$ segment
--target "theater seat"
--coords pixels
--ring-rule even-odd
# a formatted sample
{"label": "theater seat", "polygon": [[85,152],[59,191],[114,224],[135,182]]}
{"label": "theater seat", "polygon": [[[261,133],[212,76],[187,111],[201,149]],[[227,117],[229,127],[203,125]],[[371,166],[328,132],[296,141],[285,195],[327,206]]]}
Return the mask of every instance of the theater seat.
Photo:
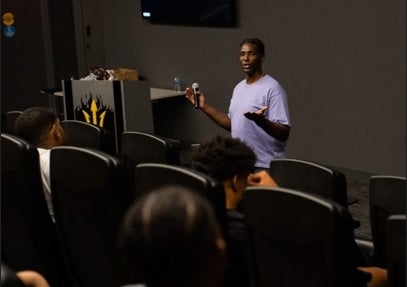
{"label": "theater seat", "polygon": [[341,172],[312,162],[296,159],[277,159],[270,162],[270,174],[275,180],[280,187],[298,190],[315,194],[331,199],[344,206],[348,206],[346,179],[345,175]]}
{"label": "theater seat", "polygon": [[398,215],[392,215],[388,217],[386,224],[386,232],[385,255],[386,268],[388,269],[389,286],[394,287],[406,287],[406,215]]}
{"label": "theater seat", "polygon": [[213,205],[221,226],[225,232],[226,230],[227,219],[226,210],[225,195],[223,185],[205,174],[199,172],[187,167],[156,163],[144,163],[136,166],[133,179],[134,181],[134,192],[136,197],[154,188],[169,184],[173,184],[185,186],[202,194],[208,198]]}
{"label": "theater seat", "polygon": [[61,235],[62,242],[75,278],[76,286],[96,286],[117,287],[127,283],[121,263],[117,242],[118,229],[123,216],[133,198],[128,189],[123,163],[117,158],[100,151],[84,148],[69,146],[60,146],[52,149],[50,158],[52,199],[56,223]]}
{"label": "theater seat", "polygon": [[42,187],[38,152],[36,148],[20,138],[2,133],[1,138],[1,258],[13,271],[28,270],[34,270],[45,276],[52,286],[72,286],[72,278],[68,267],[65,263],[65,259],[54,224],[50,216]]}
{"label": "theater seat", "polygon": [[135,164],[144,163],[162,163],[179,165],[180,161],[180,141],[173,139],[148,133],[132,131],[127,132],[123,132],[121,139],[121,147],[120,154]]}
{"label": "theater seat", "polygon": [[292,286],[321,287],[331,286],[336,287],[355,286],[356,274],[356,247],[353,237],[353,222],[347,209],[331,200],[317,195],[284,188],[272,187],[248,187],[243,199],[245,232],[248,240],[250,274],[253,287],[264,287],[273,286],[288,287]]}
{"label": "theater seat", "polygon": [[2,262],[1,265],[1,271],[0,282],[0,286],[5,287],[25,287],[21,280],[18,277],[15,273],[15,272]]}
{"label": "theater seat", "polygon": [[61,124],[65,132],[65,141],[64,145],[69,146],[75,146],[80,147],[91,148],[105,152],[112,155],[117,153],[116,149],[116,145],[114,137],[112,133],[102,127],[89,123],[81,121],[75,120],[63,120]]}
{"label": "theater seat", "polygon": [[396,214],[406,214],[406,178],[402,177],[386,175],[375,175],[370,178],[369,185],[369,199],[370,217],[372,236],[374,248],[374,264],[378,266],[385,267],[385,261],[384,257],[385,251],[384,247],[386,234],[386,223],[388,216]]}

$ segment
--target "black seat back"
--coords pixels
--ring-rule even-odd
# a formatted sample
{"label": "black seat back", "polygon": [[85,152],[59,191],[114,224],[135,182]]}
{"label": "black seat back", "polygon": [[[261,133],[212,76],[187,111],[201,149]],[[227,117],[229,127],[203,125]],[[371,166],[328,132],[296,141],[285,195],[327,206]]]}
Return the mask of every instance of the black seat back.
{"label": "black seat back", "polygon": [[1,250],[2,260],[15,271],[24,270],[34,270],[45,276],[52,286],[71,286],[72,282],[70,274],[66,264],[55,225],[50,216],[42,186],[38,152],[36,148],[27,142],[13,135],[1,134]]}
{"label": "black seat back", "polygon": [[126,281],[121,263],[117,240],[118,229],[124,213],[133,199],[127,187],[123,163],[119,159],[100,151],[84,148],[68,146],[62,146],[51,149],[51,183],[53,204],[56,223],[60,231],[63,244],[77,282],[78,286],[122,286]]}
{"label": "black seat back", "polygon": [[353,235],[353,224],[350,215],[345,208],[331,200],[312,194],[282,188],[262,187],[248,187],[243,199],[245,230],[248,238],[249,262],[252,286],[304,286],[315,287],[338,286],[353,286],[351,283],[356,270],[354,254],[349,250],[355,250]]}
{"label": "black seat back", "polygon": [[130,132],[123,132],[121,139],[121,149],[120,154],[135,164],[144,163],[162,163],[179,165],[180,161],[180,142],[177,140],[152,134],[141,132],[132,131]]}
{"label": "black seat back", "polygon": [[[160,163],[178,165],[180,162],[180,142],[176,140],[151,134],[150,133],[138,132],[133,131],[131,132],[123,132],[121,138],[121,142],[120,157],[125,161],[128,175],[129,178],[134,178],[135,170],[136,166],[141,163]],[[134,180],[131,180],[131,189],[134,190]]]}
{"label": "black seat back", "polygon": [[386,266],[388,273],[389,286],[396,287],[406,287],[406,215],[398,215],[392,215],[388,217],[386,224],[386,234],[385,253]]}
{"label": "black seat back", "polygon": [[386,221],[389,216],[395,214],[406,214],[406,178],[402,177],[383,175],[375,175],[370,178],[369,185],[369,197],[370,217],[372,236],[374,248],[374,263],[379,266],[385,267],[384,250],[384,245],[386,233]]}
{"label": "black seat back", "polygon": [[135,168],[134,181],[134,188],[135,196],[137,197],[151,189],[170,184],[186,186],[206,196],[213,205],[221,226],[224,231],[226,231],[227,217],[226,211],[225,194],[222,184],[208,176],[195,170],[191,169],[187,167],[156,163],[144,163],[139,165]]}
{"label": "black seat back", "polygon": [[106,129],[102,127],[89,123],[81,121],[75,120],[63,120],[61,124],[65,132],[65,141],[64,145],[69,146],[75,146],[80,147],[91,148],[105,152],[109,154],[116,154],[116,147],[115,140],[113,134]]}
{"label": "black seat back", "polygon": [[16,274],[15,272],[2,262],[1,264],[1,268],[0,285],[3,287],[26,287]]}
{"label": "black seat back", "polygon": [[346,179],[345,175],[343,173],[315,163],[307,161],[295,159],[277,159],[270,162],[270,173],[280,187],[298,190],[315,194],[327,198],[331,199],[344,206],[348,206]]}

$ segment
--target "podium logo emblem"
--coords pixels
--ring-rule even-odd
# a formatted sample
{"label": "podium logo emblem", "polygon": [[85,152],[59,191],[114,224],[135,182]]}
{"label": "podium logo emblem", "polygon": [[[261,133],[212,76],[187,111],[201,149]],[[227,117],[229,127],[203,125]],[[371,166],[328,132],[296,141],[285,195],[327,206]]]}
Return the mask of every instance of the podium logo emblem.
{"label": "podium logo emblem", "polygon": [[[114,115],[113,109],[104,104],[100,96],[93,97],[93,96],[90,92],[89,98],[85,96],[81,98],[81,103],[76,109],[76,118],[80,115],[84,118],[82,119],[87,122],[101,127],[105,127],[106,119],[113,119],[113,113]],[[107,125],[113,127],[115,123],[108,123]],[[111,127],[106,127],[109,128]]]}

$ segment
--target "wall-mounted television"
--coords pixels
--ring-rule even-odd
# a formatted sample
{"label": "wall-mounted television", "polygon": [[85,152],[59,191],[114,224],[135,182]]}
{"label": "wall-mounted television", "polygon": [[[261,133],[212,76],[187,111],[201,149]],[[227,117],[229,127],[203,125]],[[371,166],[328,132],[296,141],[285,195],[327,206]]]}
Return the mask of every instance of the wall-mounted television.
{"label": "wall-mounted television", "polygon": [[204,26],[234,26],[236,23],[236,13],[235,0],[141,0],[141,5],[142,19],[149,20],[153,23],[172,24],[178,24]]}

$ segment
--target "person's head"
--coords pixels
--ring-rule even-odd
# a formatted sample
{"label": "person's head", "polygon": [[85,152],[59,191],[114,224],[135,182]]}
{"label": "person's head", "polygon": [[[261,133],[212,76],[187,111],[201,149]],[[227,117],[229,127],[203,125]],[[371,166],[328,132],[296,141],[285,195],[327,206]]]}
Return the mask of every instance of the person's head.
{"label": "person's head", "polygon": [[244,191],[248,184],[247,177],[248,179],[249,174],[253,173],[256,160],[256,156],[252,149],[249,146],[239,139],[228,136],[220,136],[218,135],[209,141],[204,143],[191,154],[191,166],[195,169],[206,174],[223,183],[225,189],[228,208],[231,208],[240,201],[243,196]]}
{"label": "person's head", "polygon": [[184,187],[176,186],[166,186],[149,192],[134,202],[127,212],[123,222],[119,238],[120,246],[125,267],[131,278],[145,284],[149,287],[174,286],[180,287],[187,286],[215,286],[219,284],[223,276],[225,261],[225,244],[213,209],[208,200],[197,193]]}
{"label": "person's head", "polygon": [[265,56],[265,47],[262,41],[256,38],[244,39],[240,44],[240,61],[243,72],[248,75],[252,75],[257,72],[262,74],[262,64],[264,60]]}
{"label": "person's head", "polygon": [[15,124],[15,131],[17,136],[25,140],[38,147],[45,148],[50,148],[54,146],[58,146],[63,144],[65,139],[64,131],[60,123],[60,121],[54,112],[44,107],[31,107],[23,111],[23,113],[17,117]]}

